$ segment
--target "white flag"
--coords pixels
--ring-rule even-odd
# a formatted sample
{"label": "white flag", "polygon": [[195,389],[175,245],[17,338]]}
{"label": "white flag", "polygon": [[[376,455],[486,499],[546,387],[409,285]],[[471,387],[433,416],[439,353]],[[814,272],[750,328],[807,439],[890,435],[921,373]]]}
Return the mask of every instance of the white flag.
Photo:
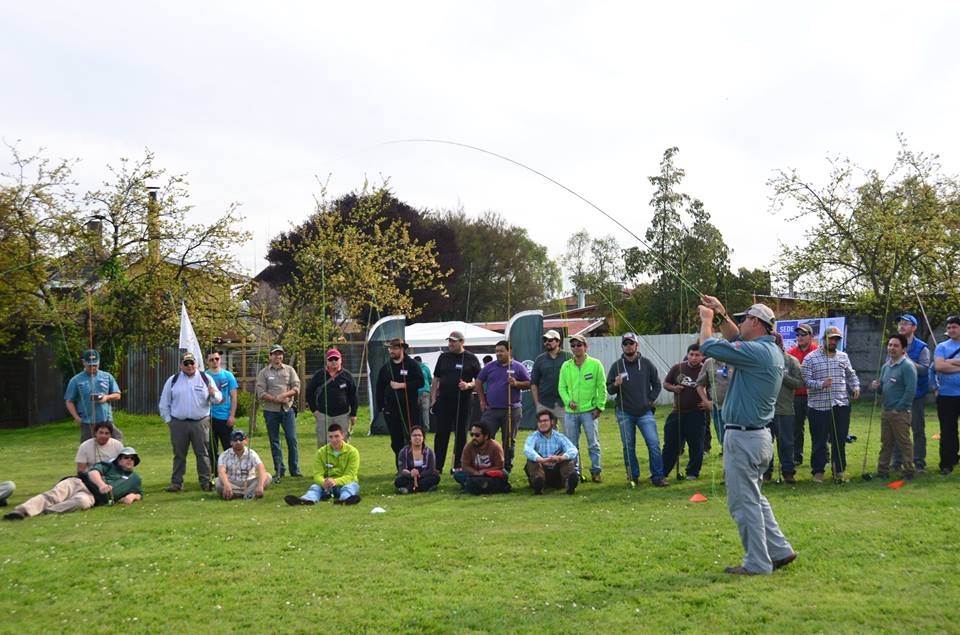
{"label": "white flag", "polygon": [[191,352],[195,357],[197,368],[200,372],[204,371],[203,354],[197,338],[186,310],[185,302],[182,301],[180,323],[179,348],[185,352]]}

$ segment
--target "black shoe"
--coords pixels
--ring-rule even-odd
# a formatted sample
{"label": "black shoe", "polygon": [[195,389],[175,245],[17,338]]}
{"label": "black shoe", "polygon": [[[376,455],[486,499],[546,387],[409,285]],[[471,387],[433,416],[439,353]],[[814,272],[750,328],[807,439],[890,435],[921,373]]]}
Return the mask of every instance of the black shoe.
{"label": "black shoe", "polygon": [[942,475],[948,475],[952,472],[952,468],[940,468],[939,473]]}
{"label": "black shoe", "polygon": [[661,488],[666,487],[670,485],[668,481],[666,479],[662,478],[661,479],[653,480],[652,482],[653,486]]}
{"label": "black shoe", "polygon": [[302,478],[303,476],[304,475],[300,472],[291,472],[291,477]]}
{"label": "black shoe", "polygon": [[176,493],[181,492],[182,490],[182,485],[178,484],[172,484],[170,485],[164,489],[165,492]]}
{"label": "black shoe", "polygon": [[724,573],[734,575],[743,575],[747,576],[760,575],[758,572],[754,572],[749,570],[742,566],[735,567],[728,567],[724,569]]}
{"label": "black shoe", "polygon": [[316,504],[312,501],[308,500],[298,497],[294,495],[288,495],[284,497],[284,501],[291,506],[306,505],[311,505]]}
{"label": "black shoe", "polygon": [[4,515],[2,519],[12,521],[17,520],[24,520],[26,516],[22,513],[17,511],[13,511]]}
{"label": "black shoe", "polygon": [[206,492],[210,492],[212,489],[211,483],[208,481],[204,482],[201,482],[200,485],[202,491]]}
{"label": "black shoe", "polygon": [[535,477],[531,482],[531,486],[535,495],[540,495],[543,493],[544,485],[544,479],[541,477]]}
{"label": "black shoe", "polygon": [[7,505],[7,499],[5,498],[1,500],[0,501],[0,507],[6,507]]}
{"label": "black shoe", "polygon": [[347,505],[353,505],[358,504],[361,500],[360,495],[352,495],[345,499],[340,499],[338,498],[334,500],[334,504]]}
{"label": "black shoe", "polygon": [[566,495],[573,495],[579,483],[580,479],[578,474],[574,472],[568,476],[566,486]]}

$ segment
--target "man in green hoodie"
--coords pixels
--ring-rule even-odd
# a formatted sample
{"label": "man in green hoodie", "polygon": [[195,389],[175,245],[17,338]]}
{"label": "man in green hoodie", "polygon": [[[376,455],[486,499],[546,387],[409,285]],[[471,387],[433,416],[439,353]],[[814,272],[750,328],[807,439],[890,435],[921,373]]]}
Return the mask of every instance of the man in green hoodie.
{"label": "man in green hoodie", "polygon": [[142,499],[142,484],[140,476],[132,470],[140,461],[137,451],[131,447],[124,447],[114,461],[97,463],[87,471],[61,480],[51,489],[28,500],[3,517],[6,520],[20,520],[43,513],[65,513],[85,510],[95,506],[123,503],[129,505]]}
{"label": "man in green hoodie", "polygon": [[345,442],[342,427],[334,422],[328,428],[328,443],[316,451],[314,482],[303,496],[287,495],[284,500],[289,505],[312,505],[332,498],[335,504],[353,505],[360,502],[358,477],[359,463],[359,452],[354,446]]}
{"label": "man in green hoodie", "polygon": [[570,335],[569,342],[574,357],[566,361],[561,367],[558,387],[558,391],[565,406],[564,433],[574,446],[579,448],[580,429],[583,428],[587,438],[592,481],[596,483],[602,482],[601,452],[598,427],[598,419],[605,408],[607,399],[605,369],[600,361],[587,355],[587,341],[581,334]]}

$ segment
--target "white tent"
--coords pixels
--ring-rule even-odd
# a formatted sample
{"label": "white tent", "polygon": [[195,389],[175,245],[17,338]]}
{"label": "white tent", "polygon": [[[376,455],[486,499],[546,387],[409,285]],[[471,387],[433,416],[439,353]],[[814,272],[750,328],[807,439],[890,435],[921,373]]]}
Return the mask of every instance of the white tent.
{"label": "white tent", "polygon": [[494,346],[499,341],[506,338],[502,333],[485,329],[462,321],[450,321],[448,322],[440,322],[409,324],[405,327],[404,338],[411,348],[417,350],[443,347],[445,349],[447,345],[447,337],[454,331],[458,331],[464,334],[466,347]]}

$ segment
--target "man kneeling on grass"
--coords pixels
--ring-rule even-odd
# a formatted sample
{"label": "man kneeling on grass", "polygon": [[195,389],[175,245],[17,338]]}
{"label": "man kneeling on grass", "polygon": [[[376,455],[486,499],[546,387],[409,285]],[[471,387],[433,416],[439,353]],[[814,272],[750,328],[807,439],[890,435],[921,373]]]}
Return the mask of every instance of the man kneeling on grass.
{"label": "man kneeling on grass", "polygon": [[226,500],[237,498],[251,499],[256,498],[262,498],[265,489],[272,481],[257,453],[247,447],[247,436],[241,429],[234,429],[230,436],[231,447],[223,452],[218,459],[218,473],[216,481],[216,488],[219,495]]}
{"label": "man kneeling on grass", "polygon": [[353,505],[360,502],[358,477],[359,463],[359,452],[355,447],[344,441],[344,433],[341,425],[334,423],[328,426],[327,437],[328,443],[317,450],[314,473],[315,482],[302,497],[287,495],[284,500],[289,505],[310,505],[333,498],[335,504]]}
{"label": "man kneeling on grass", "polygon": [[511,489],[504,467],[504,454],[502,446],[496,440],[491,438],[488,428],[482,423],[472,424],[470,435],[471,440],[464,448],[461,458],[461,469],[454,472],[454,479],[461,484],[462,490],[475,495],[485,494],[508,493]]}
{"label": "man kneeling on grass", "polygon": [[20,520],[43,513],[64,513],[117,503],[129,504],[142,499],[142,485],[140,476],[132,470],[140,461],[138,454],[132,447],[124,447],[114,461],[97,463],[87,471],[75,477],[68,477],[61,480],[51,489],[28,500],[3,517],[6,520]]}
{"label": "man kneeling on grass", "polygon": [[573,495],[579,482],[576,466],[578,450],[567,437],[555,430],[555,420],[552,411],[543,407],[537,414],[537,430],[529,435],[524,446],[524,453],[527,459],[525,469],[531,487],[535,495],[541,495],[545,486],[556,488],[566,488],[566,494]]}

